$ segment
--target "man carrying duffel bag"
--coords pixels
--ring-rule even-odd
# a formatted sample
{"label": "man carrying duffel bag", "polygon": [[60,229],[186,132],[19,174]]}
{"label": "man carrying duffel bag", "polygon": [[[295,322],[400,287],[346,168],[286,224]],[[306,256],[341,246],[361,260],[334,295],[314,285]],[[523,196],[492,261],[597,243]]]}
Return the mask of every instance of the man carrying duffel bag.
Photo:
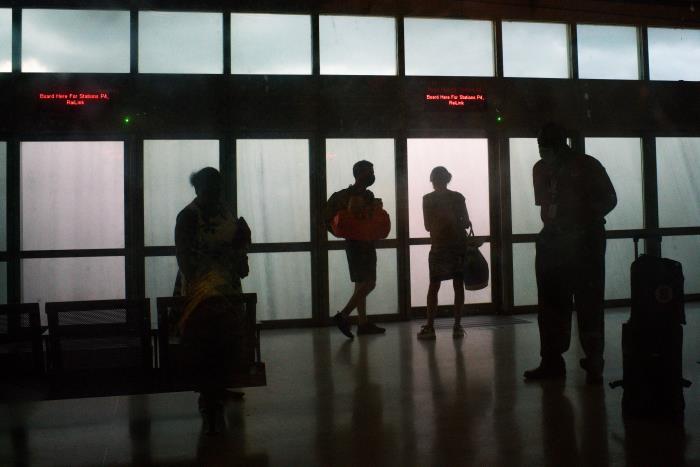
{"label": "man carrying duffel bag", "polygon": [[[354,338],[348,318],[351,312],[357,307],[358,313],[358,321],[357,334],[382,334],[386,330],[368,321],[366,313],[366,298],[375,287],[377,258],[374,240],[346,238],[346,252],[351,280],[355,285],[354,292],[343,309],[339,311],[333,316],[333,320],[342,333],[349,338]],[[375,180],[373,164],[365,160],[361,160],[353,165],[353,175],[355,179],[355,183],[344,189],[332,194],[327,203],[324,215],[326,226],[329,232],[336,236],[340,233],[333,230],[333,224],[337,227],[342,220],[336,217],[340,211],[362,209],[381,210],[381,203],[368,188]]]}

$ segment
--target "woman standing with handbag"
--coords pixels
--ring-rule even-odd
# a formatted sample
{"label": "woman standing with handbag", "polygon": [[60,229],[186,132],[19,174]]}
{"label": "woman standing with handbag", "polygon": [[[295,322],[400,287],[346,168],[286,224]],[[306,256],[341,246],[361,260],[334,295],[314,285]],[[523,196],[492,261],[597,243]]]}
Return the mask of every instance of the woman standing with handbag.
{"label": "woman standing with handbag", "polygon": [[417,335],[418,339],[436,339],[433,323],[437,308],[437,297],[442,280],[452,280],[455,295],[453,337],[461,338],[466,334],[461,326],[461,314],[464,301],[463,272],[467,236],[466,231],[471,225],[464,196],[460,193],[446,189],[452,177],[445,167],[439,166],[431,170],[430,179],[435,190],[423,196],[423,213],[425,229],[430,233],[431,245],[429,256],[429,271],[430,281],[427,297],[427,322]]}

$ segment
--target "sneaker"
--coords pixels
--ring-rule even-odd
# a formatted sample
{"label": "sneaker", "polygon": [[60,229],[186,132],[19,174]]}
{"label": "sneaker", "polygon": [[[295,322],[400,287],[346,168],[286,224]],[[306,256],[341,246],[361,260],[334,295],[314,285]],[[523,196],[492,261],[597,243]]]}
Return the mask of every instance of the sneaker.
{"label": "sneaker", "polygon": [[340,331],[348,338],[353,339],[354,337],[353,333],[351,332],[351,328],[350,324],[345,316],[339,312],[334,315],[332,319]]}
{"label": "sneaker", "polygon": [[436,338],[434,327],[426,324],[422,326],[418,334],[417,333],[417,338],[423,340],[432,340]]}
{"label": "sneaker", "polygon": [[462,338],[467,334],[460,324],[456,324],[454,325],[453,326],[453,338],[457,339]]}
{"label": "sneaker", "polygon": [[526,380],[531,380],[564,379],[566,375],[566,369],[562,358],[561,362],[551,364],[547,364],[543,362],[536,368],[525,371],[523,375]]}
{"label": "sneaker", "polygon": [[379,327],[372,323],[368,323],[362,324],[358,324],[357,329],[357,335],[380,334],[384,334],[386,330],[383,328]]}
{"label": "sneaker", "polygon": [[580,365],[586,372],[586,383],[590,385],[599,385],[603,383],[602,368],[602,363],[598,365],[591,365],[588,359],[585,358],[580,360]]}

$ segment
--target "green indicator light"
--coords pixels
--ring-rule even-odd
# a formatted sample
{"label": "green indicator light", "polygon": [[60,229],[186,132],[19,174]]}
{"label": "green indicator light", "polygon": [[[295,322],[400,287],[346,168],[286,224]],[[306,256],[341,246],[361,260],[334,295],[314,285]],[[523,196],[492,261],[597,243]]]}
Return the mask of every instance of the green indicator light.
{"label": "green indicator light", "polygon": [[500,115],[496,117],[496,121],[499,123],[501,123],[503,120],[502,115],[501,117]]}
{"label": "green indicator light", "polygon": [[130,123],[131,120],[129,116],[125,116],[127,117],[124,117],[123,122],[126,124]]}

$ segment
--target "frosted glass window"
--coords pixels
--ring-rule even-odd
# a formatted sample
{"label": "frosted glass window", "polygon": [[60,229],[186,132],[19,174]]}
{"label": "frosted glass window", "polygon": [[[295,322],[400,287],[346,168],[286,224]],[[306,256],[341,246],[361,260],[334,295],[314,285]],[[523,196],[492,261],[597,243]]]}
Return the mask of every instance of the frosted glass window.
{"label": "frosted glass window", "polygon": [[150,299],[151,315],[151,319],[152,327],[157,328],[157,297],[168,297],[173,295],[174,286],[178,270],[177,260],[175,256],[155,256],[145,258],[145,285],[146,297]]}
{"label": "frosted glass window", "polygon": [[538,302],[537,287],[535,271],[535,258],[536,252],[534,243],[517,243],[513,245],[513,281],[514,305],[519,306],[536,305]]}
{"label": "frosted glass window", "polygon": [[21,245],[23,250],[122,248],[124,244],[124,151],[122,142],[21,142]]}
{"label": "frosted glass window", "polygon": [[[428,257],[430,245],[411,245],[410,251],[411,306],[416,307],[426,306],[427,302],[426,300],[429,283],[429,276]],[[491,281],[489,281],[489,285],[484,289],[477,291],[471,291],[465,290],[465,304],[491,303]],[[453,286],[451,281],[443,281],[438,296],[438,305],[450,305],[454,304],[454,293]],[[490,251],[490,244],[486,243],[479,249],[489,263],[489,269],[491,264]]]}
{"label": "frosted glass window", "polygon": [[406,75],[461,76],[494,76],[493,31],[492,21],[440,19],[406,18],[404,22],[405,52],[405,61]]}
{"label": "frosted glass window", "polygon": [[231,70],[233,74],[285,74],[306,75],[311,74],[312,61],[311,40],[311,17],[306,15],[256,14],[232,13],[231,18]]}
{"label": "frosted glass window", "polygon": [[62,301],[112,299],[125,299],[125,264],[124,257],[83,257],[81,258],[55,258],[25,259],[21,261],[22,285],[22,302],[27,303],[37,302],[41,304],[42,312],[45,302]]}
{"label": "frosted glass window", "polygon": [[219,74],[223,72],[223,15],[218,13],[148,12],[139,12],[139,41],[138,64],[140,73],[174,73]]}
{"label": "frosted glass window", "polygon": [[7,263],[3,262],[0,265],[0,304],[7,304]]}
{"label": "frosted glass window", "polygon": [[395,18],[347,16],[323,16],[319,17],[320,41],[320,74],[335,75],[395,75],[397,70],[396,57],[396,41]]}
{"label": "frosted glass window", "polygon": [[0,72],[12,72],[12,16],[11,9],[7,8],[2,8],[0,11]]}
{"label": "frosted glass window", "polygon": [[310,252],[290,252],[286,253],[261,253],[249,254],[250,275],[241,282],[245,293],[257,293],[258,300],[257,307],[257,320],[264,320],[311,318],[312,311],[311,296],[311,279]]}
{"label": "frosted glass window", "polygon": [[649,65],[650,79],[655,80],[677,80],[696,81],[700,80],[700,29],[686,29],[648,28]]}
{"label": "frosted glass window", "polygon": [[[605,262],[606,266],[605,287],[605,300],[630,298],[630,266],[634,258],[634,247],[631,239],[608,239],[607,244]],[[514,306],[536,305],[538,302],[535,266],[536,249],[534,243],[518,243],[513,245],[513,274]]]}
{"label": "frosted glass window", "polygon": [[639,78],[639,56],[637,40],[637,31],[636,27],[622,26],[577,25],[578,66],[580,78],[607,79],[618,79],[635,80]]}
{"label": "frosted glass window", "polygon": [[659,202],[659,219],[661,227],[677,227],[700,226],[700,188],[697,183],[700,178],[700,138],[656,138],[658,196]]}
{"label": "frosted glass window", "polygon": [[246,219],[251,228],[253,243],[296,242],[306,242],[310,241],[309,166],[309,149],[307,140],[237,140],[237,192],[238,214]]}
{"label": "frosted glass window", "polygon": [[616,191],[618,203],[614,209],[606,218],[606,230],[625,229],[640,229],[644,227],[641,142],[639,138],[585,138],[586,153],[598,159],[606,170]]}
{"label": "frosted glass window", "polygon": [[177,214],[197,196],[189,181],[190,174],[206,167],[219,168],[219,140],[145,140],[144,145],[144,230],[146,246],[159,246],[174,245],[174,231]]}
{"label": "frosted glass window", "polygon": [[662,252],[664,257],[681,262],[685,279],[684,285],[686,294],[691,294],[700,293],[700,236],[669,236],[663,237],[662,246]]}
{"label": "frosted glass window", "polygon": [[[376,287],[367,298],[367,314],[393,314],[398,313],[397,261],[396,249],[377,249],[377,276]],[[331,250],[328,255],[329,267],[329,313],[334,314],[344,307],[354,290],[354,286],[350,278],[345,250]]]}
{"label": "frosted glass window", "polygon": [[626,299],[631,297],[630,286],[630,268],[631,264],[634,260],[634,244],[632,239],[608,239],[607,243],[605,263],[606,264],[605,289],[605,299],[609,300],[616,299]]}
{"label": "frosted glass window", "polygon": [[6,211],[7,181],[6,177],[7,157],[7,153],[6,151],[7,147],[5,142],[0,142],[0,251],[5,251],[7,248],[7,238],[6,215]]}
{"label": "frosted glass window", "polygon": [[465,195],[468,212],[476,235],[490,235],[489,198],[488,150],[487,139],[408,139],[408,182],[409,204],[409,231],[412,238],[428,237],[429,233],[424,228],[422,205],[422,197],[434,190],[429,179],[431,170],[436,166],[445,166],[453,177],[447,188]]}
{"label": "frosted glass window", "polygon": [[514,22],[504,21],[502,25],[503,45],[503,58],[504,76],[509,77],[559,78],[569,78],[568,43],[567,27],[565,24],[547,23]]}
{"label": "frosted glass window", "polygon": [[22,11],[22,72],[83,72],[128,73],[130,69],[130,13],[126,11],[102,10],[27,9]]}
{"label": "frosted glass window", "polygon": [[[352,167],[357,161],[366,160],[373,164],[376,178],[375,184],[369,188],[377,198],[381,198],[385,209],[389,215],[392,222],[389,238],[395,238],[396,209],[395,188],[394,139],[327,139],[326,144],[326,177],[328,198],[333,193],[345,188],[354,183]],[[330,233],[329,238],[334,238]]]}
{"label": "frosted glass window", "polygon": [[513,138],[509,139],[510,153],[511,206],[512,218],[512,234],[535,233],[540,231],[543,225],[541,220],[539,207],[535,205],[532,171],[534,166],[540,159],[539,150],[536,138]]}

